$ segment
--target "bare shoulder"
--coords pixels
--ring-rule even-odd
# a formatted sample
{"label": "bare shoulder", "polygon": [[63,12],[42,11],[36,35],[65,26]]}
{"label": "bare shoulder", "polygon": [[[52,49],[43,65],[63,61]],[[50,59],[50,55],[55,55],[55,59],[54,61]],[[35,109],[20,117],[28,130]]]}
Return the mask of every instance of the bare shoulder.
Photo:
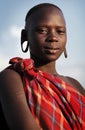
{"label": "bare shoulder", "polygon": [[13,83],[11,84],[15,83],[15,80],[18,81],[22,80],[21,79],[20,75],[15,71],[10,69],[6,69],[1,72],[0,73],[0,83],[5,84],[5,82],[8,83]]}
{"label": "bare shoulder", "polygon": [[16,72],[12,70],[8,69],[3,71],[0,74],[0,102],[3,109],[4,114],[7,121],[8,125],[9,126],[11,130],[26,130],[30,129],[35,130],[35,129],[39,130],[39,129],[31,113],[27,103],[25,92],[23,86],[22,80],[20,75]]}
{"label": "bare shoulder", "polygon": [[85,96],[85,90],[83,86],[81,85],[79,81],[71,77],[67,76],[60,75],[59,77],[64,81],[73,87],[83,95]]}
{"label": "bare shoulder", "polygon": [[85,90],[83,86],[81,85],[79,81],[71,77],[66,77],[68,83],[76,89],[85,96]]}
{"label": "bare shoulder", "polygon": [[10,93],[19,91],[19,93],[22,88],[23,87],[21,78],[19,74],[13,70],[9,69],[5,69],[7,70],[2,70],[4,71],[0,72],[0,95],[3,95],[4,92],[4,94],[8,92]]}
{"label": "bare shoulder", "polygon": [[19,74],[15,71],[11,69],[6,69],[0,72],[0,79],[4,79],[5,78],[10,79],[12,75],[12,77],[17,77],[15,76],[19,77]]}

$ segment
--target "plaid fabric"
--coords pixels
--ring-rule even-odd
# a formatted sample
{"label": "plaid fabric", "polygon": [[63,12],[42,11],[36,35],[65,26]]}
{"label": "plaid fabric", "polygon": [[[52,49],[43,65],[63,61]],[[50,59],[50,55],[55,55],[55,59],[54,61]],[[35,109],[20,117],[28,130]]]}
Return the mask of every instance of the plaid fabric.
{"label": "plaid fabric", "polygon": [[85,130],[85,97],[67,83],[62,80],[59,78],[53,75],[48,74],[50,73],[43,72],[34,67],[34,63],[32,59],[23,59],[15,57],[16,58],[14,58],[10,60],[10,64],[12,64],[12,68],[20,73],[24,74],[23,75],[23,80],[24,88],[26,95],[29,108],[37,123],[41,128],[41,130]]}

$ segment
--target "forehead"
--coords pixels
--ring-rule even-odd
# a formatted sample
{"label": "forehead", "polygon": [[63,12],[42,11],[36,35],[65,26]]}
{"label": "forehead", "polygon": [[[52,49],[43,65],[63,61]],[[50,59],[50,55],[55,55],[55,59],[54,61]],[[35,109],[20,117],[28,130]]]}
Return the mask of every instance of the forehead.
{"label": "forehead", "polygon": [[40,9],[37,10],[30,15],[27,20],[28,25],[32,25],[41,23],[44,22],[42,23],[47,22],[51,22],[49,21],[54,22],[55,22],[55,21],[65,25],[65,20],[63,14],[60,10],[55,7],[51,6],[47,6],[49,7],[44,7]]}

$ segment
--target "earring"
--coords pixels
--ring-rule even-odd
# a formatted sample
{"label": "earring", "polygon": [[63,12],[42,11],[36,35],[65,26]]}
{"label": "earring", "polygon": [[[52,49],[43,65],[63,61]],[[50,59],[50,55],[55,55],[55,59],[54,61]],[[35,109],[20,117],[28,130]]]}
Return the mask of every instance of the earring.
{"label": "earring", "polygon": [[25,42],[21,43],[21,48],[24,53],[26,53],[28,51],[29,43],[28,41],[23,41]]}
{"label": "earring", "polygon": [[64,55],[66,59],[67,57],[67,52],[65,47],[64,51]]}

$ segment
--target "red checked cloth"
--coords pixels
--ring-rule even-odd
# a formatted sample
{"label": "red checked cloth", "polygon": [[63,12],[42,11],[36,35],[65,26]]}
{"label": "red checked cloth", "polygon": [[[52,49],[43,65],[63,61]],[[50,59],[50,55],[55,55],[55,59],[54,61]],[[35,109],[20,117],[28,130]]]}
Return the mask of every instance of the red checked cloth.
{"label": "red checked cloth", "polygon": [[41,128],[41,130],[85,130],[85,97],[67,83],[59,78],[55,76],[48,74],[50,73],[43,72],[34,67],[34,63],[32,59],[27,59],[17,58],[17,57],[10,60],[10,64],[12,64],[12,66],[11,67],[16,71],[23,75],[23,81],[24,89],[26,94],[28,105],[32,114],[35,119],[37,123]]}

